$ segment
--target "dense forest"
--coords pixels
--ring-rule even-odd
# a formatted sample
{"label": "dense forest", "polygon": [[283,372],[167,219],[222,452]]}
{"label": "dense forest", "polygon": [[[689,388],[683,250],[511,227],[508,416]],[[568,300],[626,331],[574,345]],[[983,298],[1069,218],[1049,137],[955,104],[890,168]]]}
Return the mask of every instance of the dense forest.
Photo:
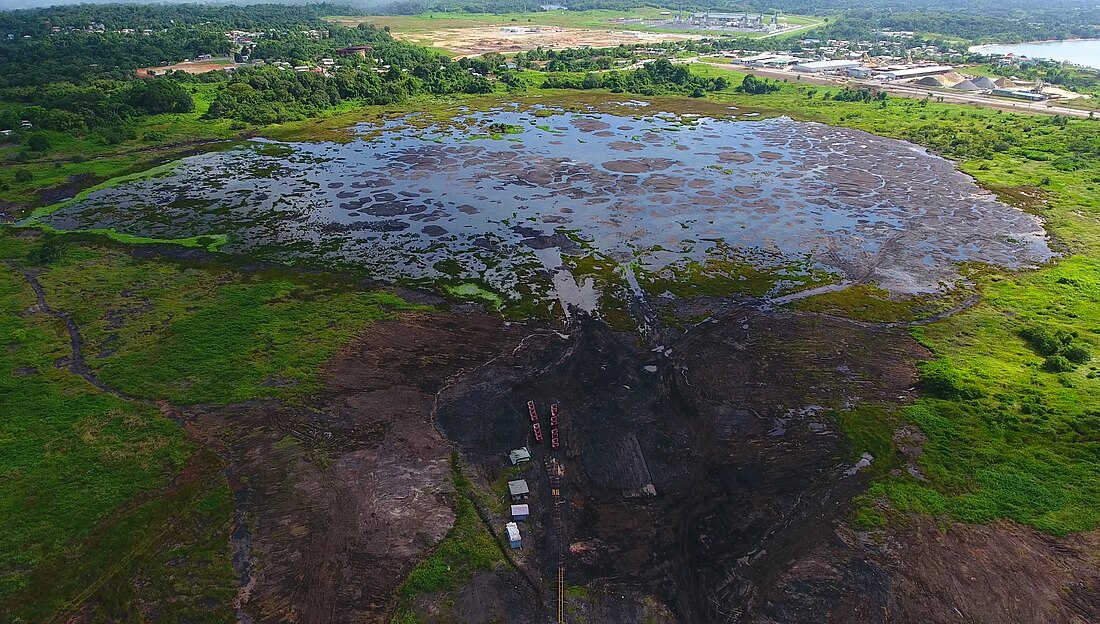
{"label": "dense forest", "polygon": [[[386,31],[367,24],[350,29],[323,21],[322,16],[351,10],[335,5],[286,6],[269,4],[245,11],[240,8],[191,5],[86,5],[0,14],[8,27],[31,34],[0,42],[0,130],[22,130],[26,121],[36,130],[99,134],[110,144],[134,137],[133,124],[143,115],[194,110],[191,85],[215,83],[214,99],[205,115],[261,125],[310,118],[350,100],[368,104],[394,103],[419,94],[486,93],[493,90],[492,76],[510,88],[606,88],[619,92],[701,94],[726,87],[725,81],[693,77],[687,69],[662,60],[639,69],[598,73],[637,61],[635,49],[623,46],[606,50],[531,51],[507,60],[499,54],[455,61],[433,50],[395,40]],[[288,71],[286,66],[260,65],[196,75],[174,72],[160,78],[138,77],[134,70],[207,54],[224,56],[238,51],[225,32],[250,27],[258,31],[248,50],[254,58],[312,67],[322,58],[339,58],[338,64],[321,71]],[[339,56],[337,50],[350,46],[369,46],[371,54]]]}

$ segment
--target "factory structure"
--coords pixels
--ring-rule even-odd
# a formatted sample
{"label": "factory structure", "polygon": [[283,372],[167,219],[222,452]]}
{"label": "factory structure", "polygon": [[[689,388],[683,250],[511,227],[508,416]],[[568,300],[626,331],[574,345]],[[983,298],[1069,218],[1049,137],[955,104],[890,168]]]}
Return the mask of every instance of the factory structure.
{"label": "factory structure", "polygon": [[774,71],[788,72],[798,75],[811,75],[868,80],[883,84],[900,84],[936,90],[964,92],[979,95],[1036,102],[1044,101],[1053,97],[1068,97],[1059,90],[1049,88],[1040,81],[1022,81],[1009,78],[984,76],[970,77],[959,73],[954,66],[926,63],[887,64],[860,53],[853,53],[847,58],[818,60],[780,53],[757,53],[746,56],[734,57],[733,63],[748,67]]}
{"label": "factory structure", "polygon": [[625,18],[617,22],[665,28],[709,30],[725,32],[752,32],[775,33],[798,29],[800,27],[787,24],[785,20],[781,23],[778,10],[770,16],[763,13],[728,13],[705,11],[686,14],[682,10],[674,12],[663,11],[659,20],[643,18]]}

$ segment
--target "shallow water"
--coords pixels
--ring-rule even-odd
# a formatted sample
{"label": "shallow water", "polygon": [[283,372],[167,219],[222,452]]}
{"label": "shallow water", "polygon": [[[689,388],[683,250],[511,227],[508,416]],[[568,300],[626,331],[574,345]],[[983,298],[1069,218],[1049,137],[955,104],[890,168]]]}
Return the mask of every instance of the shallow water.
{"label": "shallow water", "polygon": [[[599,298],[591,279],[570,276],[560,257],[594,253],[649,274],[713,258],[749,263],[775,273],[776,294],[812,274],[829,273],[837,280],[869,279],[894,292],[927,292],[956,279],[959,261],[978,261],[1014,267],[1043,261],[1051,257],[1038,219],[1002,204],[948,162],[910,144],[850,130],[780,118],[748,121],[665,114],[639,107],[637,117],[598,112],[553,114],[509,107],[485,112],[458,111],[453,125],[421,125],[414,117],[356,128],[357,138],[347,143],[253,141],[233,149],[185,158],[167,175],[102,189],[47,216],[46,223],[60,229],[112,228],[127,234],[166,238],[228,233],[225,251],[255,254],[277,260],[353,264],[384,280],[479,280],[508,297],[522,291],[590,310]],[[515,126],[513,133],[490,137],[485,132],[491,123]]]}

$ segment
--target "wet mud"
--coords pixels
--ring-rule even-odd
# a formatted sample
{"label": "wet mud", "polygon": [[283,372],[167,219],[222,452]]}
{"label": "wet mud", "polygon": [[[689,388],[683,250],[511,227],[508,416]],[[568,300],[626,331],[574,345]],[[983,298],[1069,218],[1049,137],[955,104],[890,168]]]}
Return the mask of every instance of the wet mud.
{"label": "wet mud", "polygon": [[[236,148],[184,158],[170,174],[100,190],[49,215],[44,222],[58,229],[113,228],[124,233],[161,239],[225,233],[231,240],[222,250],[280,261],[359,267],[378,279],[432,281],[475,280],[510,298],[532,296],[584,308],[587,302],[570,300],[555,288],[555,268],[545,266],[533,251],[531,229],[543,237],[565,234],[581,248],[557,247],[562,254],[596,254],[654,275],[717,255],[775,273],[774,294],[820,278],[874,282],[896,293],[929,292],[955,281],[958,262],[973,261],[1016,267],[1043,262],[1051,256],[1038,218],[1001,203],[948,162],[910,144],[851,130],[779,118],[761,119],[679,116],[640,109],[637,116],[599,111],[570,112],[514,106],[479,112],[457,109],[452,124],[420,123],[415,116],[357,128],[358,138],[347,143],[253,141]],[[517,131],[496,137],[487,129],[500,123]]]}
{"label": "wet mud", "polygon": [[871,400],[895,400],[906,396],[916,377],[912,362],[924,352],[899,331],[876,331],[828,319],[738,309],[654,350],[639,348],[631,338],[611,333],[599,322],[585,322],[559,343],[498,360],[440,397],[439,427],[490,480],[499,471],[504,451],[528,443],[535,451],[539,466],[525,475],[532,485],[535,541],[525,563],[548,580],[556,575],[555,525],[550,515],[549,484],[540,464],[549,450],[531,439],[523,408],[527,399],[562,404],[564,477],[561,492],[568,504],[561,536],[567,543],[566,567],[570,582],[655,597],[680,623],[742,621],[760,608],[758,588],[773,585],[775,570],[816,541],[846,509],[845,503],[863,486],[860,474],[849,475],[843,439],[828,414],[828,408]]}

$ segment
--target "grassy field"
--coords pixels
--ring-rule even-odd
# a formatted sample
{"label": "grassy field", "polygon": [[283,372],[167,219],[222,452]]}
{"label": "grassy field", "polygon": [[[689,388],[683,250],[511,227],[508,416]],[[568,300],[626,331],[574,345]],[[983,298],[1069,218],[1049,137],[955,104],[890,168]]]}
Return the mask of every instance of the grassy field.
{"label": "grassy field", "polygon": [[303,281],[281,271],[242,274],[228,267],[193,266],[136,260],[123,252],[110,249],[76,247],[39,278],[48,292],[55,293],[51,304],[70,312],[81,326],[94,369],[104,381],[132,395],[168,400],[176,404],[212,403],[221,404],[265,397],[289,400],[317,390],[316,370],[342,345],[371,322],[411,306],[387,292],[357,292],[341,282],[322,279]]}

